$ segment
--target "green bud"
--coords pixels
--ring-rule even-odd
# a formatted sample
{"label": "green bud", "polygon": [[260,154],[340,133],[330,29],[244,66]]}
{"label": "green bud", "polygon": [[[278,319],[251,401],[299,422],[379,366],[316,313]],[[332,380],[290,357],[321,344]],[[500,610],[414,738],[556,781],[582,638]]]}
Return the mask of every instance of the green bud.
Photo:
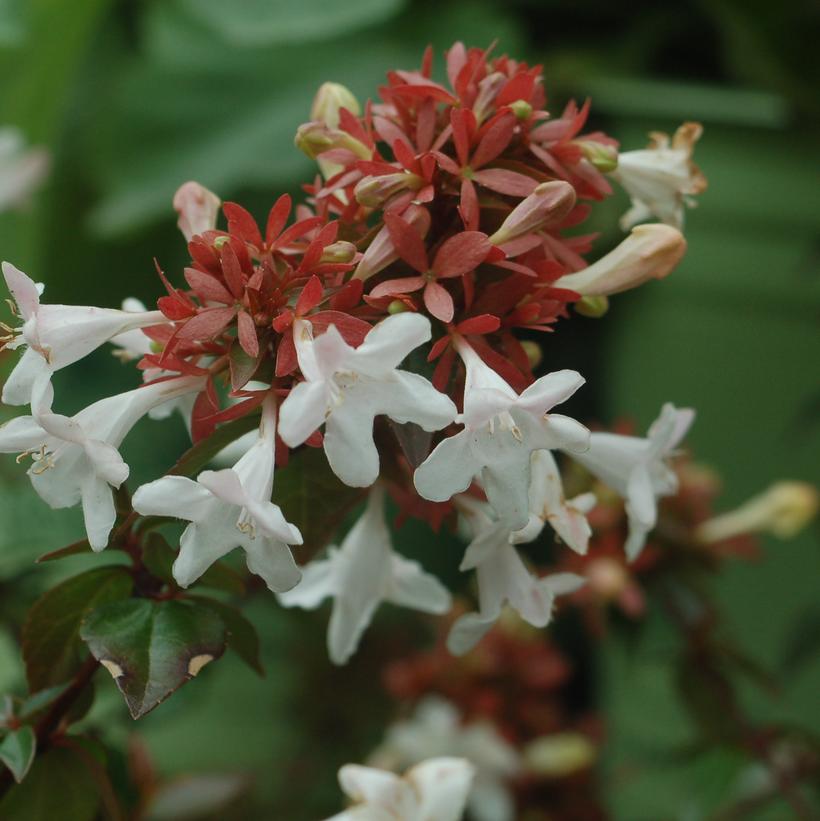
{"label": "green bud", "polygon": [[361,109],[358,101],[349,89],[339,83],[325,82],[318,90],[311,109],[311,120],[323,122],[333,129],[339,126],[339,112],[343,107],[356,116],[360,115]]}
{"label": "green bud", "polygon": [[609,302],[608,297],[604,295],[598,296],[585,296],[574,305],[576,313],[591,318],[599,318],[605,315],[609,308]]}
{"label": "green bud", "polygon": [[215,249],[220,249],[231,240],[228,236],[219,236],[214,240],[213,245]]}
{"label": "green bud", "polygon": [[509,105],[518,120],[527,120],[532,116],[533,110],[532,105],[528,102],[520,98]]}
{"label": "green bud", "polygon": [[405,312],[409,310],[407,305],[402,301],[397,299],[392,301],[387,307],[387,310],[389,314],[393,315]]}
{"label": "green bud", "polygon": [[596,141],[589,140],[577,142],[587,160],[598,170],[603,173],[610,173],[616,170],[618,163],[618,152],[616,148]]}

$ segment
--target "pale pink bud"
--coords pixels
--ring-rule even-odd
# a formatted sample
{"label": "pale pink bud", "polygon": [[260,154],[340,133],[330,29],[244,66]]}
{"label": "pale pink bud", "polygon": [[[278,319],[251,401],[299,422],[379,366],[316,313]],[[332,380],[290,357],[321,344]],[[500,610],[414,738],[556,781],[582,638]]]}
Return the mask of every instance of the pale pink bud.
{"label": "pale pink bud", "polygon": [[370,159],[372,155],[371,149],[345,131],[330,127],[323,122],[315,121],[304,124],[298,128],[294,144],[309,157],[314,160],[321,154],[331,150],[344,149],[349,151],[361,159]]}
{"label": "pale pink bud", "polygon": [[478,122],[481,123],[493,107],[496,98],[501,90],[507,83],[507,78],[502,72],[494,72],[486,77],[479,83],[478,92],[473,108],[473,112]]}
{"label": "pale pink bud", "polygon": [[368,176],[359,181],[355,188],[355,195],[357,202],[366,207],[379,208],[383,206],[385,202],[399,192],[406,190],[418,191],[424,184],[424,180],[417,175],[406,171],[401,171],[396,173],[377,176]]}
{"label": "pale pink bud", "polygon": [[189,181],[180,186],[173,197],[173,206],[179,215],[178,226],[187,241],[191,240],[193,236],[198,235],[215,228],[221,201],[215,194],[197,182]]}
{"label": "pale pink bud", "polygon": [[[357,267],[353,278],[365,280],[387,267],[398,259],[399,255],[392,241],[387,226],[382,226],[365,252]],[[430,214],[426,209],[420,206],[411,205],[403,214],[403,218],[418,230],[421,236],[426,236],[430,226]]]}
{"label": "pale pink bud", "polygon": [[533,192],[519,203],[507,217],[498,230],[489,238],[494,245],[503,245],[517,238],[541,229],[550,223],[560,223],[569,213],[575,205],[576,195],[573,186],[564,181],[551,181],[538,185]]}
{"label": "pale pink bud", "polygon": [[341,263],[345,264],[349,263],[355,258],[357,251],[356,247],[353,243],[345,241],[337,241],[325,247],[320,260],[321,263]]}
{"label": "pale pink bud", "polygon": [[686,242],[680,231],[670,226],[662,224],[643,224],[632,229],[631,234],[609,253],[593,264],[582,270],[562,277],[555,282],[555,287],[573,290],[585,296],[606,296],[634,288],[653,278],[662,279],[674,269],[686,252]]}
{"label": "pale pink bud", "polygon": [[326,82],[320,87],[315,96],[311,110],[311,120],[322,122],[334,129],[339,126],[339,113],[342,108],[346,109],[358,117],[361,111],[358,101],[351,91],[343,85],[332,82]]}

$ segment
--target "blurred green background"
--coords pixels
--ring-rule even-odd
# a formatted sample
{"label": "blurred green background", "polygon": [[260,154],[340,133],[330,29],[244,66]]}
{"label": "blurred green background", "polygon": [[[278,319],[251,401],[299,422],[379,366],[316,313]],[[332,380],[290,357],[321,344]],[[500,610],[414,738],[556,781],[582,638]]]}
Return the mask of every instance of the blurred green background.
{"label": "blurred green background", "polygon": [[[325,79],[346,83],[361,99],[374,94],[387,69],[416,67],[425,44],[433,43],[440,71],[443,50],[455,39],[482,46],[498,39],[498,50],[545,66],[549,108],[556,113],[569,97],[593,97],[592,127],[609,131],[626,149],[643,147],[647,130],[673,130],[684,119],[701,120],[706,131],[696,156],[710,187],[687,217],[688,256],[671,278],[615,300],[605,320],[578,319],[545,341],[546,363],[582,369],[589,381],[583,412],[606,423],[626,415],[645,427],[665,400],[698,408],[698,420],[689,440],[698,457],[719,469],[727,485],[721,504],[729,508],[781,476],[817,481],[820,471],[818,286],[818,7],[812,3],[712,0],[696,3],[425,0],[231,0],[0,0],[0,125],[14,125],[53,153],[53,173],[27,210],[0,214],[0,255],[47,284],[49,301],[117,305],[124,296],[156,297],[155,256],[167,271],[179,272],[187,259],[170,203],[175,187],[191,177],[262,216],[281,191],[297,192],[314,168],[291,144],[296,127],[307,118],[313,92]],[[374,744],[389,713],[371,669],[402,620],[387,612],[362,654],[344,671],[332,669],[322,653],[325,614],[283,613],[272,599],[255,599],[247,613],[261,631],[268,678],[260,679],[228,657],[137,725],[162,773],[247,771],[254,779],[259,818],[311,819],[336,809],[335,768],[344,760],[362,760]],[[654,620],[633,647],[609,639],[600,650],[598,691],[610,729],[604,768],[607,800],[616,819],[703,818],[721,800],[743,762],[712,752],[684,764],[665,754],[691,737],[690,723],[675,695],[669,662],[673,638]],[[765,666],[784,675],[784,688],[776,700],[748,690],[748,709],[762,720],[784,720],[820,731],[820,657],[810,652],[796,668],[782,668],[793,644],[820,633],[820,556],[816,529],[790,544],[767,542],[760,563],[731,565],[715,584],[718,603],[741,647]],[[0,462],[0,617],[13,624],[40,588],[83,566],[83,558],[32,569],[32,558],[80,536],[77,513],[57,514],[42,508],[11,458]],[[134,373],[101,352],[88,365],[59,375],[58,390],[66,411],[133,384]],[[145,423],[126,453],[137,479],[157,475],[185,445],[182,425]],[[104,686],[92,718],[122,750],[133,729],[112,686]],[[615,244],[626,199],[619,194],[595,210],[600,252]],[[13,633],[0,631],[0,691],[23,687]],[[399,547],[439,563],[422,526],[402,532]],[[361,699],[374,704],[362,722]]]}

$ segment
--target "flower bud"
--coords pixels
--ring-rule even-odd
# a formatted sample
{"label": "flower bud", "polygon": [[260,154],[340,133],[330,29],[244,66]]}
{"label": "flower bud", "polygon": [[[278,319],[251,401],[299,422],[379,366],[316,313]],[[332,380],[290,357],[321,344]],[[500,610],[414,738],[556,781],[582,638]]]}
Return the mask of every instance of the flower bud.
{"label": "flower bud", "polygon": [[537,775],[558,778],[566,776],[588,767],[594,762],[596,755],[596,748],[586,736],[576,732],[563,732],[539,737],[529,744],[524,751],[524,760],[528,770]]}
{"label": "flower bud", "polygon": [[520,202],[506,218],[499,229],[490,238],[490,242],[496,245],[502,245],[522,236],[539,230],[549,223],[559,223],[566,217],[575,205],[576,195],[573,186],[564,181],[550,181],[537,186],[531,194]]}
{"label": "flower bud", "polygon": [[507,84],[507,78],[502,72],[493,72],[487,76],[479,83],[477,96],[472,109],[478,123],[481,123],[486,117],[492,108],[496,98],[501,90]]}
{"label": "flower bud", "polygon": [[513,112],[518,120],[526,121],[533,115],[533,107],[527,100],[520,99],[510,103],[510,108]]}
{"label": "flower bud", "polygon": [[215,228],[221,201],[219,197],[197,182],[189,181],[178,188],[173,199],[173,206],[179,215],[178,226],[188,242],[194,236]]}
{"label": "flower bud", "polygon": [[[382,270],[397,260],[399,256],[392,242],[387,226],[382,226],[365,252],[357,267],[353,278],[365,280]],[[401,216],[418,229],[421,236],[426,236],[430,226],[430,215],[425,207],[411,205]]]}
{"label": "flower bud", "polygon": [[606,314],[609,308],[609,301],[607,296],[599,295],[601,296],[585,296],[580,300],[574,304],[575,311],[579,314],[589,318],[600,318]]}
{"label": "flower bud", "polygon": [[343,107],[356,116],[360,115],[361,110],[357,99],[348,88],[343,85],[332,82],[326,82],[320,86],[314,98],[311,110],[311,119],[325,124],[334,129],[339,126],[339,112]]}
{"label": "flower bud", "polygon": [[387,309],[388,314],[393,315],[397,314],[402,313],[408,310],[406,303],[401,300],[396,299],[392,301],[388,304]]}
{"label": "flower bud", "polygon": [[594,140],[580,140],[574,142],[581,150],[588,161],[599,171],[603,173],[610,173],[616,170],[618,166],[618,151],[616,147],[612,145],[608,145]]}
{"label": "flower bud", "polygon": [[355,188],[355,199],[363,206],[374,208],[381,208],[385,202],[398,193],[405,190],[418,191],[424,184],[424,180],[417,175],[406,171],[401,171],[396,173],[377,176],[368,176],[359,181]]}
{"label": "flower bud", "polygon": [[327,126],[324,122],[314,121],[299,126],[295,139],[295,145],[309,157],[315,159],[324,152],[337,149],[345,149],[351,152],[361,159],[370,159],[372,155],[371,149],[345,131]]}
{"label": "flower bud", "polygon": [[599,260],[581,271],[561,277],[554,283],[555,287],[573,290],[585,296],[605,296],[621,292],[638,286],[652,278],[661,279],[669,274],[684,255],[687,243],[679,230],[663,224],[644,224],[633,228],[631,234],[614,249]]}
{"label": "flower bud", "polygon": [[768,532],[781,539],[791,538],[798,534],[817,513],[820,502],[820,495],[815,487],[808,483],[796,481],[781,481],[775,483],[767,490],[749,500],[734,511],[715,517],[701,524],[697,531],[697,539],[704,543],[711,543],[753,532]]}
{"label": "flower bud", "polygon": [[322,263],[337,263],[346,264],[352,262],[356,255],[357,251],[356,247],[353,243],[345,241],[337,241],[324,248],[320,261]]}

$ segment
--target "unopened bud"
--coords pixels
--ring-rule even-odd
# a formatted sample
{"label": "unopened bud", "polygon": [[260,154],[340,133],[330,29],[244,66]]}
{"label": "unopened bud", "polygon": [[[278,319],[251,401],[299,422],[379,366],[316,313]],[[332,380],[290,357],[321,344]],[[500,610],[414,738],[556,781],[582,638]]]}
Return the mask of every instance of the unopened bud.
{"label": "unopened bud", "polygon": [[501,90],[507,84],[507,78],[502,72],[493,72],[487,76],[479,83],[477,96],[472,109],[478,123],[482,122],[493,107],[496,98]]}
{"label": "unopened bud", "polygon": [[820,502],[820,495],[815,487],[808,483],[796,481],[779,481],[758,496],[752,498],[735,510],[704,522],[697,530],[698,541],[711,543],[754,532],[768,532],[781,539],[791,538],[798,534],[817,513]]}
{"label": "unopened bud", "polygon": [[[382,270],[397,260],[399,256],[391,239],[387,226],[383,226],[378,232],[364,254],[357,267],[353,278],[365,280]],[[426,236],[431,222],[430,215],[425,207],[412,205],[403,213],[403,218],[416,228],[422,237]]]}
{"label": "unopened bud", "polygon": [[531,742],[524,750],[524,760],[528,770],[535,774],[549,777],[560,778],[587,768],[592,765],[596,757],[596,748],[586,736],[575,732],[563,732],[540,737]]}
{"label": "unopened bud", "polygon": [[311,110],[311,120],[323,122],[331,128],[337,128],[339,124],[339,112],[343,107],[358,117],[361,111],[358,101],[349,89],[343,85],[332,82],[326,82],[320,86],[314,98]]}
{"label": "unopened bud", "polygon": [[610,173],[616,170],[618,166],[618,150],[614,146],[605,144],[594,140],[582,140],[574,142],[581,150],[588,161],[598,170],[603,173]]}
{"label": "unopened bud", "polygon": [[355,258],[357,251],[356,247],[353,243],[345,241],[337,241],[325,247],[320,260],[321,263],[340,263],[344,264],[349,263]]}
{"label": "unopened bud", "polygon": [[614,249],[595,263],[580,271],[560,278],[554,283],[555,287],[573,290],[585,296],[604,296],[618,293],[636,287],[653,278],[660,279],[668,275],[683,257],[686,249],[686,242],[680,231],[670,226],[662,224],[643,224],[633,228],[631,234]]}
{"label": "unopened bud", "polygon": [[510,107],[517,119],[524,121],[529,119],[533,113],[533,107],[527,100],[519,99],[510,104]]}
{"label": "unopened bud", "polygon": [[406,190],[418,191],[424,184],[424,180],[417,175],[406,171],[401,171],[396,173],[377,176],[368,176],[359,181],[355,188],[355,199],[363,206],[374,208],[381,208],[389,198],[400,192]]}
{"label": "unopened bud", "polygon": [[372,151],[364,144],[343,130],[331,128],[322,122],[316,121],[304,124],[298,128],[294,144],[309,157],[315,159],[325,152],[336,149],[345,149],[351,152],[361,159],[371,159]]}
{"label": "unopened bud", "polygon": [[624,565],[615,559],[606,556],[592,559],[588,565],[584,574],[586,577],[589,588],[600,597],[607,601],[615,599],[624,591],[630,582],[630,578]]}
{"label": "unopened bud", "polygon": [[577,313],[586,317],[593,318],[599,318],[603,316],[608,312],[609,306],[609,301],[607,296],[599,295],[601,296],[585,296],[580,300],[574,304],[574,308]]}
{"label": "unopened bud", "polygon": [[197,182],[189,181],[178,188],[173,199],[173,206],[179,216],[177,225],[188,242],[194,236],[215,228],[221,201],[219,197]]}
{"label": "unopened bud", "polygon": [[541,363],[543,356],[541,348],[536,342],[529,340],[522,340],[520,343],[526,354],[531,369],[536,367]]}
{"label": "unopened bud", "polygon": [[531,194],[520,202],[506,218],[499,229],[490,238],[490,242],[496,245],[502,245],[517,238],[541,229],[551,223],[559,223],[564,220],[575,205],[576,195],[572,185],[564,181],[550,181],[537,186]]}
{"label": "unopened bud", "polygon": [[408,310],[406,303],[401,300],[396,299],[392,301],[388,304],[387,309],[388,314],[393,315],[397,314],[402,313]]}
{"label": "unopened bud", "polygon": [[225,245],[230,242],[230,237],[223,235],[215,238],[213,242],[213,247],[218,250],[222,248]]}

